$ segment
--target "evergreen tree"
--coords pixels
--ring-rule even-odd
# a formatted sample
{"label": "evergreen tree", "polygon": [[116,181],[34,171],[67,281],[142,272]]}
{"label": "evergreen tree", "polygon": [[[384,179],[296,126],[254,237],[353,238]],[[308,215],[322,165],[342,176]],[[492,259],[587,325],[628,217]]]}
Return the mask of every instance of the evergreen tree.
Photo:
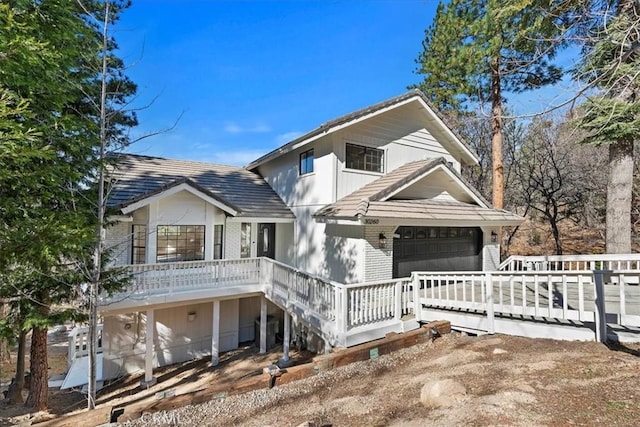
{"label": "evergreen tree", "polygon": [[425,76],[423,81],[417,86],[441,109],[461,109],[469,102],[491,105],[493,205],[497,208],[503,208],[504,176],[502,146],[504,91],[523,92],[556,82],[562,77],[562,71],[551,62],[559,48],[565,44],[564,40],[573,19],[568,6],[573,2],[546,0],[454,0],[439,4],[434,22],[427,30],[422,52],[417,60],[419,66],[416,72]]}
{"label": "evergreen tree", "polygon": [[[27,405],[39,410],[47,407],[47,327],[75,313],[59,309],[62,303],[76,302],[81,284],[87,282],[93,270],[92,257],[97,238],[97,175],[103,168],[102,143],[108,144],[107,149],[126,144],[126,128],[136,124],[136,117],[121,110],[137,87],[124,75],[123,63],[114,55],[116,44],[110,37],[104,53],[100,23],[106,9],[102,1],[80,3],[61,0],[1,1],[0,8],[3,29],[0,36],[0,155],[0,274],[6,276],[21,272],[17,280],[0,283],[0,294],[26,301],[18,329],[32,329],[31,362],[31,386]],[[107,97],[104,140],[101,139],[101,94]],[[119,3],[109,11],[108,22],[114,22],[125,3]],[[108,66],[103,89],[102,63]]]}
{"label": "evergreen tree", "polygon": [[634,143],[640,134],[640,82],[638,75],[640,68],[640,4],[634,0],[603,1],[593,12],[592,24],[587,34],[582,60],[574,76],[595,89],[580,107],[580,115],[576,122],[579,127],[588,132],[584,142],[600,145],[608,145],[609,155],[606,220],[606,253],[631,253],[631,217],[634,165]]}

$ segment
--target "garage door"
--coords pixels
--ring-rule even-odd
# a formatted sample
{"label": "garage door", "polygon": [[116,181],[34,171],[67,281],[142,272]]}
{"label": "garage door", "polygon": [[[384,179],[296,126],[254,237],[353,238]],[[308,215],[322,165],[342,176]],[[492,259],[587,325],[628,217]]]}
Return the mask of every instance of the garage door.
{"label": "garage door", "polygon": [[478,228],[440,227],[426,227],[400,226],[395,234],[393,244],[393,278],[410,276],[412,271],[476,271],[481,270],[481,246],[482,231]]}

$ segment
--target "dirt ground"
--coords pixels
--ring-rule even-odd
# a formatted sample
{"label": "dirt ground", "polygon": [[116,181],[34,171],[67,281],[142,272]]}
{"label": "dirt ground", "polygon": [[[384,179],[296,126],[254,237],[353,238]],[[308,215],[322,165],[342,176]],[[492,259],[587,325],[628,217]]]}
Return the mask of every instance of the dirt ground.
{"label": "dirt ground", "polygon": [[[640,418],[640,344],[609,347],[595,343],[530,339],[498,335],[475,337],[454,333],[437,339],[432,343],[415,346],[372,360],[361,362],[268,390],[221,398],[207,404],[177,409],[180,425],[298,425],[306,421],[321,425],[346,426],[375,425],[622,425],[638,425]],[[100,393],[99,403],[112,405],[152,398],[157,391],[174,389],[180,394],[214,381],[230,383],[248,376],[259,375],[262,367],[278,356],[277,352],[259,355],[249,347],[227,354],[220,366],[212,371],[204,360],[156,370],[159,383],[147,391],[138,391],[139,378],[130,378]],[[429,382],[447,379],[457,381],[465,391],[443,399],[449,407],[426,407],[421,402],[421,389]],[[72,395],[79,407],[85,405],[81,395],[53,391],[51,397],[52,413],[59,414],[74,409]],[[0,419],[0,425],[11,425],[29,418],[15,408],[0,407],[0,417],[18,416]],[[233,406],[226,412],[221,408],[227,403]]]}
{"label": "dirt ground", "polygon": [[[114,382],[99,390],[96,403],[98,407],[105,405],[116,407],[128,404],[155,401],[157,393],[170,391],[176,394],[183,394],[198,390],[212,383],[219,384],[221,388],[230,387],[234,382],[251,376],[262,375],[264,367],[276,362],[282,355],[278,348],[261,355],[255,345],[244,345],[237,349],[221,354],[218,366],[212,369],[210,365],[210,357],[155,369],[154,374],[158,383],[142,391],[140,384],[144,374],[135,374]],[[45,413],[30,414],[27,408],[8,404],[0,398],[0,427],[11,425],[27,420],[38,421],[69,413],[86,407],[86,396],[78,391],[52,388],[49,391],[49,410]],[[67,333],[51,331],[48,336],[48,359],[50,376],[66,372],[67,365]],[[10,380],[15,374],[16,349],[12,349],[11,362],[2,365],[1,373],[3,377],[0,391],[6,390]],[[293,365],[309,362],[314,355],[305,351],[300,352],[293,349],[290,354]],[[29,366],[29,358],[27,354],[26,363],[27,371]],[[26,389],[24,393],[25,401],[28,394]]]}
{"label": "dirt ground", "polygon": [[[640,422],[640,354],[638,345],[609,348],[601,344],[520,338],[500,335],[476,337],[451,334],[437,340],[431,345],[421,345],[391,355],[392,363],[381,363],[376,360],[363,363],[380,365],[365,375],[354,374],[337,382],[320,383],[312,392],[265,407],[246,415],[229,419],[206,419],[202,425],[209,423],[248,425],[297,425],[306,421],[321,425],[347,426],[370,425],[432,426],[471,425],[618,425],[637,426]],[[432,408],[423,406],[420,399],[421,390],[427,382],[451,378],[462,385],[467,392],[445,399],[452,406]]]}

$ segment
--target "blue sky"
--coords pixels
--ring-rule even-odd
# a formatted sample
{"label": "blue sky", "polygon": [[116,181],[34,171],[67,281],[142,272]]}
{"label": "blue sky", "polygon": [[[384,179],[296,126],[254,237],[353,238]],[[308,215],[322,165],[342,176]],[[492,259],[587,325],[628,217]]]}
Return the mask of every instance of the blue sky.
{"label": "blue sky", "polygon": [[184,1],[134,0],[132,7],[125,11],[114,35],[121,48],[123,58],[130,67],[127,74],[140,86],[135,105],[142,106],[154,101],[147,109],[139,111],[140,126],[133,133],[138,135],[167,128],[182,114],[175,130],[137,143],[129,150],[140,154],[242,165],[331,119],[404,92],[409,84],[420,80],[413,72],[426,28],[433,18],[437,2],[432,0],[257,1]]}
{"label": "blue sky", "polygon": [[[129,66],[127,73],[140,87],[134,107],[150,106],[138,112],[140,125],[132,134],[138,136],[168,128],[181,116],[175,129],[136,143],[129,151],[146,155],[243,165],[331,119],[405,92],[407,86],[421,79],[414,72],[425,29],[431,24],[438,1],[434,0],[392,0],[204,1],[134,0],[132,6],[125,11],[114,32],[124,60]],[[526,100],[534,106],[542,104],[534,95],[527,95]]]}

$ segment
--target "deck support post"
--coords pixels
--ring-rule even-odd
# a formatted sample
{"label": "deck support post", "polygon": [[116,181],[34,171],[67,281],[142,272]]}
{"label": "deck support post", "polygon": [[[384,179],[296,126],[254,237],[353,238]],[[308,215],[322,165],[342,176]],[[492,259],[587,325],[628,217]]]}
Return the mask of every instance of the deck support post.
{"label": "deck support post", "polygon": [[261,303],[260,310],[260,353],[266,353],[267,349],[267,301],[265,297],[261,295],[260,302]]}
{"label": "deck support post", "polygon": [[145,327],[146,331],[145,338],[145,377],[141,384],[142,388],[147,388],[155,384],[156,380],[153,376],[153,364],[155,333],[155,322],[154,309],[146,309],[146,322]]}
{"label": "deck support post", "polygon": [[595,315],[595,323],[596,341],[607,344],[608,338],[605,299],[605,291],[604,287],[605,280],[610,280],[612,270],[593,270],[594,279]]}
{"label": "deck support post", "polygon": [[213,304],[212,328],[211,357],[211,366],[217,366],[219,362],[219,343],[220,321],[220,300],[214,300],[212,304]]}
{"label": "deck support post", "polygon": [[487,331],[490,335],[495,333],[495,319],[493,297],[493,281],[491,273],[485,273],[485,295],[486,299],[485,302],[486,306],[487,322]]}
{"label": "deck support post", "polygon": [[290,352],[290,341],[291,317],[287,311],[284,311],[284,320],[283,343],[283,356],[281,362],[284,364],[288,363],[290,359],[289,350]]}

